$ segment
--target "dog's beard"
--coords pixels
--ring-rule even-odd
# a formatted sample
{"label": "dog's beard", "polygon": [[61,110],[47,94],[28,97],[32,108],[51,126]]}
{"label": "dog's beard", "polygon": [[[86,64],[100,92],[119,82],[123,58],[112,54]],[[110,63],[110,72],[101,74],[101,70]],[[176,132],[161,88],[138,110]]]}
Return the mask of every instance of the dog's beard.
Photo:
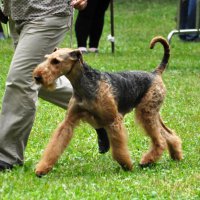
{"label": "dog's beard", "polygon": [[52,82],[54,83],[51,83],[47,85],[43,85],[46,89],[50,91],[54,91],[56,88],[56,84],[57,86],[56,82]]}

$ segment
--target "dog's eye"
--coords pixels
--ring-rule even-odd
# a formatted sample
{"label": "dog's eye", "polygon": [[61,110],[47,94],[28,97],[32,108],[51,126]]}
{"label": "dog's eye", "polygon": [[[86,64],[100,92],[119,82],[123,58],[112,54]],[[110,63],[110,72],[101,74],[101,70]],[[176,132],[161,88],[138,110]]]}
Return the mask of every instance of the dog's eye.
{"label": "dog's eye", "polygon": [[53,59],[52,59],[50,63],[53,65],[59,64],[61,62],[55,58]]}

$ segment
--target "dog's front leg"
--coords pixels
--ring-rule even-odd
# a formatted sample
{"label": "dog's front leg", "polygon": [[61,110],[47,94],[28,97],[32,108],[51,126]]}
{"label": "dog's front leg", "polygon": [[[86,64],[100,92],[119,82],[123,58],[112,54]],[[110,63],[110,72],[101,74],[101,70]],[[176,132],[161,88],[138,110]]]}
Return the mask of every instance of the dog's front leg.
{"label": "dog's front leg", "polygon": [[68,114],[67,118],[61,123],[55,131],[52,138],[51,139],[45,150],[41,160],[40,161],[36,167],[35,173],[39,177],[48,173],[52,168],[54,164],[55,164],[59,157],[63,152],[69,143],[73,135],[73,130],[76,124],[78,123],[79,119],[78,114],[77,116],[69,114]]}
{"label": "dog's front leg", "polygon": [[127,136],[125,128],[123,124],[123,120],[122,116],[118,115],[115,119],[113,123],[107,126],[106,125],[106,130],[108,133],[109,138],[112,150],[112,155],[115,160],[119,163],[124,170],[131,170],[133,166],[130,155],[128,150],[127,141]]}

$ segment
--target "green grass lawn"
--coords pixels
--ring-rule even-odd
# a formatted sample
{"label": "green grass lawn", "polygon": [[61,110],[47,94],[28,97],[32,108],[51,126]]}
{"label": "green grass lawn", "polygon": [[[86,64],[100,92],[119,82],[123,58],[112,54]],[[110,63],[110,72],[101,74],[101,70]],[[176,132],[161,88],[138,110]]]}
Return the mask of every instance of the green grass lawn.
{"label": "green grass lawn", "polygon": [[[162,108],[161,113],[166,124],[177,132],[183,141],[183,147],[184,159],[180,162],[172,161],[166,152],[158,163],[150,168],[142,169],[138,166],[141,156],[149,147],[149,139],[134,122],[134,114],[131,113],[125,117],[125,123],[129,136],[129,147],[134,164],[133,172],[124,172],[112,158],[110,152],[101,156],[98,152],[95,130],[86,124],[82,124],[75,130],[75,134],[69,146],[51,172],[46,176],[40,179],[35,176],[34,169],[53,131],[65,115],[65,111],[40,99],[36,118],[25,154],[25,163],[23,167],[16,167],[12,172],[0,173],[0,199],[19,200],[36,200],[88,199],[104,199],[114,200],[119,199],[129,200],[162,199],[185,200],[200,199],[200,43],[183,43],[174,35],[171,44],[171,56],[169,66],[163,76],[164,81],[168,90],[166,100]],[[141,70],[152,71],[159,63],[163,54],[163,48],[159,44],[153,50],[149,50],[149,42],[154,36],[159,35],[166,37],[171,30],[175,28],[176,24],[174,20],[176,13],[177,3],[173,0],[156,0],[152,1],[144,0],[115,0],[115,39],[116,51],[113,56],[107,37],[110,33],[110,24],[109,11],[107,12],[104,31],[100,43],[100,53],[96,55],[92,54],[84,55],[84,60],[97,69],[110,71],[133,70]],[[0,102],[2,102],[6,77],[13,52],[11,39],[0,41]],[[69,45],[69,35],[60,46],[65,47]],[[73,37],[74,47],[76,47],[75,37]]]}

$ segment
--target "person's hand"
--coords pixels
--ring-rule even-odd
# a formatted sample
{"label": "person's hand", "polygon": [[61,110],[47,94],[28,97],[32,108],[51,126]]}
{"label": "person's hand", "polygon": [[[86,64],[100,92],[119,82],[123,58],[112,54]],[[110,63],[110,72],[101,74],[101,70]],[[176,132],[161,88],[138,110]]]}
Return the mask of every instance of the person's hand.
{"label": "person's hand", "polygon": [[87,6],[87,0],[72,0],[71,3],[71,7],[72,5],[75,9],[82,10]]}

